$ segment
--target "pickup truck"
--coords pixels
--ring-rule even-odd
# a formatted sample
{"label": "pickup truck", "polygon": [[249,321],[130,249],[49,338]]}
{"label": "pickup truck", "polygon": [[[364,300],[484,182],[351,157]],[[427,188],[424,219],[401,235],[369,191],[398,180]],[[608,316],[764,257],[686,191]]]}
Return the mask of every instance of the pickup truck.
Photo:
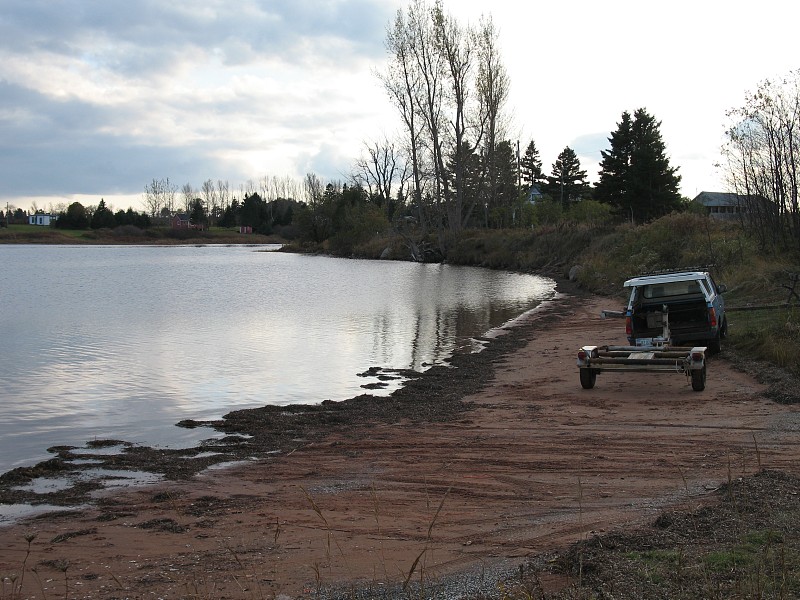
{"label": "pickup truck", "polygon": [[[635,277],[624,282],[624,288],[630,288],[630,295],[625,313],[627,338],[631,346],[641,346],[667,342],[673,345],[682,345],[688,342],[705,344],[711,353],[720,352],[720,340],[727,335],[727,322],[723,294],[726,290],[725,286],[717,284],[708,271],[683,271]],[[668,323],[669,340],[661,339],[665,323]]]}

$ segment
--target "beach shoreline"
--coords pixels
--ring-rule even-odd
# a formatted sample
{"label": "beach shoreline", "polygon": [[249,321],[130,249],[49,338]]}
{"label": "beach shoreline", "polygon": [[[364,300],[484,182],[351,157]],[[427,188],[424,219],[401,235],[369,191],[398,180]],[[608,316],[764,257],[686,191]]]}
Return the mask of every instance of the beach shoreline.
{"label": "beach shoreline", "polygon": [[[798,421],[798,409],[764,399],[764,387],[720,357],[710,360],[707,389],[697,394],[681,375],[601,374],[594,390],[581,390],[574,355],[582,344],[618,343],[625,336],[621,321],[599,319],[600,309],[617,308],[617,301],[585,295],[566,282],[559,282],[559,297],[490,341],[481,353],[460,356],[415,378],[389,398],[365,395],[340,403],[237,411],[212,424],[227,435],[210,445],[195,449],[195,457],[157,450],[132,448],[113,459],[109,467],[163,471],[164,480],[144,487],[84,488],[63,503],[89,498],[91,503],[77,511],[51,513],[2,528],[8,546],[0,552],[0,571],[11,573],[29,552],[41,573],[50,572],[49,594],[64,587],[63,565],[82,597],[312,597],[323,588],[387,589],[405,580],[436,581],[468,572],[502,573],[549,551],[626,524],[645,522],[666,507],[701,499],[729,476],[732,455],[737,476],[751,474],[761,466],[796,473],[796,456],[783,447],[792,441],[785,423]],[[220,455],[237,457],[243,464],[213,470]],[[7,474],[0,478],[5,493],[25,480],[21,471],[16,481]],[[37,593],[35,578],[28,576],[29,593]],[[550,586],[566,585],[564,578],[554,576]],[[758,438],[758,459],[754,458],[753,441]]]}

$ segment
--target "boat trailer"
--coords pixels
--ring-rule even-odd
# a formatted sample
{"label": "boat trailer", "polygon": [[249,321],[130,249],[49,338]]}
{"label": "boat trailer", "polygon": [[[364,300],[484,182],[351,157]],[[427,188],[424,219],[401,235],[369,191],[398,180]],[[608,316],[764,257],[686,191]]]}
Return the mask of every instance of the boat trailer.
{"label": "boat trailer", "polygon": [[590,345],[584,346],[578,351],[577,360],[581,386],[586,390],[594,387],[598,372],[646,372],[683,374],[690,380],[693,391],[704,391],[706,381],[706,346],[671,346],[670,338],[667,307],[665,305],[663,315],[663,332],[661,337],[637,339],[635,346],[596,346]]}

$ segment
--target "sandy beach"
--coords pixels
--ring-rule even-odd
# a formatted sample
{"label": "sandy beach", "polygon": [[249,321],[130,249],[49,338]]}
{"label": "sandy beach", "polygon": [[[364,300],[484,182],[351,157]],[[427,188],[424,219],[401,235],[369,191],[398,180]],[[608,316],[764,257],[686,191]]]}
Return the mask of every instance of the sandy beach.
{"label": "sandy beach", "polygon": [[[91,502],[79,510],[43,515],[2,528],[0,575],[25,574],[19,598],[314,598],[326,589],[361,590],[364,597],[382,597],[404,581],[432,584],[465,574],[494,586],[493,577],[512,572],[530,560],[597,533],[648,522],[668,507],[700,502],[725,481],[767,468],[798,475],[797,435],[800,407],[777,404],[763,397],[764,387],[720,356],[710,358],[706,390],[696,393],[680,374],[600,374],[593,390],[580,388],[575,353],[584,344],[623,343],[625,325],[618,319],[600,319],[601,309],[620,309],[619,301],[566,292],[488,345],[488,349],[411,383],[407,392],[391,399],[356,398],[345,407],[318,412],[316,420],[289,428],[270,417],[269,427],[287,429],[268,444],[256,445],[264,414],[249,410],[244,425],[227,424],[228,430],[253,434],[253,443],[242,447],[240,464],[221,469],[172,470],[164,463],[167,478],[158,484],[92,493]],[[541,575],[549,590],[571,583],[565,576]],[[149,469],[159,461],[150,456]]]}

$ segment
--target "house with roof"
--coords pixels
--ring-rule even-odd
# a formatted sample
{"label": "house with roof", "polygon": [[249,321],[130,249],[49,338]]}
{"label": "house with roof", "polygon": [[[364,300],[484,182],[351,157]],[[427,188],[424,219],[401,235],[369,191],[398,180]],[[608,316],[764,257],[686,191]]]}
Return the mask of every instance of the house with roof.
{"label": "house with roof", "polygon": [[535,205],[536,203],[544,198],[544,195],[539,185],[540,184],[532,184],[528,189],[527,196],[527,200],[530,204]]}
{"label": "house with roof", "polygon": [[193,230],[204,231],[206,227],[201,223],[192,223],[190,215],[185,213],[177,213],[170,218],[171,228],[174,229],[189,229]]}
{"label": "house with roof", "polygon": [[171,218],[171,225],[172,229],[190,229],[190,222],[189,215],[184,213],[174,214]]}
{"label": "house with roof", "polygon": [[705,208],[707,214],[713,218],[727,220],[736,219],[750,210],[750,201],[754,197],[732,193],[712,192],[703,191],[694,198],[693,202],[697,203]]}

